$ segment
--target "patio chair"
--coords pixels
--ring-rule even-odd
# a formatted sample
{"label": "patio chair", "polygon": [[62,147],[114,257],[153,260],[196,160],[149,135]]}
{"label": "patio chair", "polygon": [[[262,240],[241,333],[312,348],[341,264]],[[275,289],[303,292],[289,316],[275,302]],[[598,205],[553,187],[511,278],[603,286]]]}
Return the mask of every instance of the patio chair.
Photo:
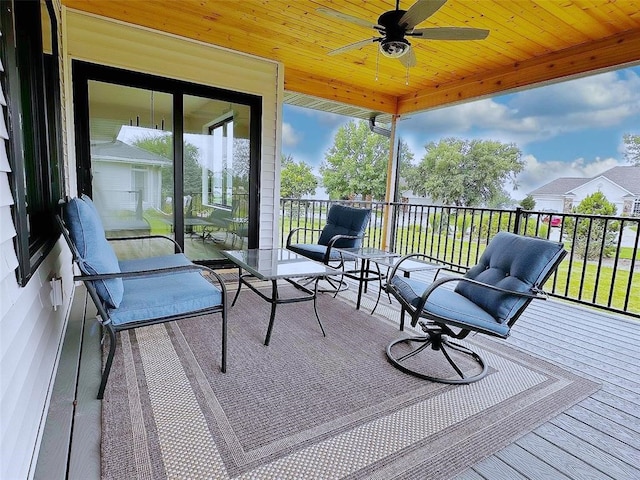
{"label": "patio chair", "polygon": [[56,217],[62,233],[72,252],[74,261],[82,273],[73,279],[83,282],[97,309],[99,320],[109,337],[109,351],[105,364],[97,397],[102,400],[116,350],[116,332],[213,313],[221,313],[222,335],[222,352],[221,371],[226,372],[227,328],[227,312],[226,289],[223,281],[217,273],[206,267],[194,264],[182,253],[120,261],[119,262],[109,241],[136,241],[154,238],[171,242],[171,248],[181,252],[179,246],[169,237],[158,235],[116,238],[107,241],[98,212],[88,196],[70,199],[63,207],[64,221],[60,216]]}
{"label": "patio chair", "polygon": [[[541,289],[545,282],[556,269],[566,254],[563,244],[533,237],[527,237],[500,231],[487,246],[478,263],[462,277],[444,277],[430,284],[395,273],[402,263],[413,255],[407,255],[390,271],[386,288],[400,303],[402,310],[410,313],[412,326],[420,325],[424,335],[405,337],[393,341],[386,349],[388,360],[396,367],[409,374],[432,381],[453,384],[471,383],[484,377],[487,372],[487,365],[481,356],[468,347],[454,342],[449,339],[463,339],[471,333],[478,333],[507,339],[513,325],[532,300],[539,298],[545,299],[546,295]],[[432,373],[433,361],[415,356],[425,350],[441,352],[457,375],[451,371],[451,376],[443,376]]]}
{"label": "patio chair", "polygon": [[[340,270],[343,266],[343,259],[340,253],[336,248],[360,248],[365,235],[365,231],[371,215],[371,210],[351,207],[337,204],[333,204],[328,211],[326,225],[321,229],[317,229],[302,227],[291,230],[287,238],[286,248],[306,257],[323,263]],[[335,293],[346,288],[346,283],[342,280],[338,283],[326,277]],[[294,243],[302,236],[305,240],[311,236],[319,234],[318,243]]]}
{"label": "patio chair", "polygon": [[[232,223],[232,216],[231,209],[220,207],[214,207],[209,215],[203,219],[204,226],[203,229],[203,241],[209,239],[215,242],[226,242],[229,233],[229,229]],[[220,239],[214,237],[214,232],[224,232],[224,238]]]}

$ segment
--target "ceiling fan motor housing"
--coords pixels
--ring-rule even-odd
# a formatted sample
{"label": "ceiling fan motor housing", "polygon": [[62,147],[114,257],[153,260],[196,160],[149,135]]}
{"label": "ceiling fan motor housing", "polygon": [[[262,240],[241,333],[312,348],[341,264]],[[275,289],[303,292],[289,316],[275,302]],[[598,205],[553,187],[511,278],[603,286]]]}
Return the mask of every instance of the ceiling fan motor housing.
{"label": "ceiling fan motor housing", "polygon": [[405,38],[405,25],[399,25],[399,21],[406,12],[403,10],[393,10],[383,13],[378,20],[378,25],[385,27],[381,33],[385,36],[380,42],[380,49],[383,55],[394,58],[402,56],[409,50],[410,44]]}

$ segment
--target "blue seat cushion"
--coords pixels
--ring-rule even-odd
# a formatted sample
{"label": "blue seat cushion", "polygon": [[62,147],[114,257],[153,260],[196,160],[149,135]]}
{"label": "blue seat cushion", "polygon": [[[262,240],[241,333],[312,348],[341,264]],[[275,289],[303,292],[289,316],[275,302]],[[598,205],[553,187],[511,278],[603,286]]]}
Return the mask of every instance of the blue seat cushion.
{"label": "blue seat cushion", "polygon": [[[326,245],[314,244],[292,244],[287,249],[311,259],[321,262],[323,262],[328,247]],[[331,249],[329,261],[340,261],[341,259],[339,252]]]}
{"label": "blue seat cushion", "polygon": [[124,295],[119,307],[107,311],[114,326],[124,326],[131,323],[140,322],[169,317],[204,310],[222,305],[222,293],[217,287],[209,282],[198,271],[161,275],[157,275],[139,278],[124,279]]}
{"label": "blue seat cushion", "polygon": [[[473,302],[453,290],[443,287],[435,289],[429,296],[423,310],[422,315],[437,321],[441,319],[446,323],[460,328],[476,330],[507,338],[510,329],[507,325],[499,322],[490,314]],[[430,285],[410,278],[395,276],[390,281],[397,289],[402,297],[412,306],[417,307],[422,295]]]}
{"label": "blue seat cushion", "polygon": [[[525,293],[531,293],[533,286],[540,287],[564,251],[562,244],[534,237],[527,237],[506,232],[499,232],[491,241],[483,253],[478,263],[466,273],[465,277],[508,290]],[[455,291],[480,306],[501,322],[508,322],[529,300],[523,297],[499,292],[468,283],[460,282],[456,287]]]}
{"label": "blue seat cushion", "polygon": [[[371,209],[362,209],[341,205],[335,204],[330,207],[327,217],[327,222],[321,233],[318,242],[321,245],[328,245],[332,238],[337,235],[345,235],[362,237],[369,221],[371,213]],[[362,238],[356,239],[339,239],[333,246],[340,248],[353,248],[360,247],[362,243]]]}
{"label": "blue seat cushion", "polygon": [[[69,231],[70,237],[79,255],[78,262],[80,268],[84,274],[91,275],[113,273],[121,273],[118,260],[112,247],[106,239],[102,223],[93,204],[90,205],[80,198],[73,198],[66,203],[64,210],[65,221]],[[124,290],[122,278],[94,281],[93,284],[100,299],[108,307],[117,308],[122,300]]]}

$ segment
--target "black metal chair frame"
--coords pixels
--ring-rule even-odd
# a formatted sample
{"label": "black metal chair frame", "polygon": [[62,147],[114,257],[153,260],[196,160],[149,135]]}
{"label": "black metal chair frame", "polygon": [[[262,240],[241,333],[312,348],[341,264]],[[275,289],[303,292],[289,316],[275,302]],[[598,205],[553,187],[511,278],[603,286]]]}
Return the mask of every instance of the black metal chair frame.
{"label": "black metal chair frame", "polygon": [[[491,290],[505,293],[526,299],[526,301],[508,321],[507,325],[511,328],[527,307],[531,300],[537,299],[546,300],[549,295],[539,288],[535,287],[529,292],[518,292],[505,289],[464,277],[446,277],[435,281],[425,290],[416,306],[409,304],[389,280],[386,286],[387,292],[392,294],[399,302],[401,306],[401,316],[405,316],[405,311],[410,313],[412,326],[420,325],[424,335],[411,336],[396,339],[387,346],[386,353],[389,362],[403,372],[431,381],[448,384],[466,384],[478,381],[485,377],[488,371],[487,364],[480,355],[464,345],[449,340],[449,338],[460,340],[465,338],[471,333],[481,333],[501,337],[494,332],[477,328],[472,329],[467,325],[450,318],[441,317],[425,312],[423,308],[432,292],[448,283],[455,282],[467,282]],[[430,347],[432,350],[441,352],[460,378],[445,378],[437,377],[420,372],[401,363]],[[454,350],[463,354],[472,359],[480,367],[480,372],[470,376],[465,376],[462,370],[446,349]],[[417,348],[399,357],[393,354],[392,348],[401,343],[413,343],[420,344]],[[563,251],[549,272],[539,284],[543,285],[556,269],[567,252]],[[402,262],[420,254],[410,254],[405,256],[390,270],[388,279],[392,279]]]}
{"label": "black metal chair frame", "polygon": [[[82,281],[97,310],[99,322],[109,337],[109,351],[102,374],[97,398],[102,400],[116,351],[116,333],[127,330],[189,318],[214,313],[222,313],[222,351],[221,372],[226,373],[227,357],[227,296],[225,284],[220,275],[206,266],[194,264],[157,269],[132,272],[125,272],[109,274],[89,275],[82,274],[74,276],[74,281]],[[107,310],[100,299],[92,281],[116,278],[140,278],[158,275],[165,275],[195,270],[204,272],[215,280],[220,289],[222,297],[222,304],[216,307],[189,312],[179,315],[168,316],[120,325],[114,325],[111,321]],[[69,235],[65,224],[60,216],[56,214],[56,221],[72,253],[74,263],[79,264],[79,254]],[[166,240],[172,243],[177,252],[182,253],[182,249],[172,238],[161,235],[148,235],[146,236],[137,236],[110,238],[109,241],[130,241],[156,238]]]}
{"label": "black metal chair frame", "polygon": [[[344,260],[342,255],[340,255],[340,260],[331,260],[331,251],[335,244],[340,240],[351,240],[364,239],[366,235],[359,236],[349,235],[336,235],[331,238],[327,244],[326,249],[322,263],[336,269],[344,270]],[[345,273],[342,273],[341,277],[338,281],[330,277],[322,277],[332,288],[326,289],[319,288],[318,291],[326,293],[332,293],[337,294],[348,289],[348,284],[343,278]],[[286,244],[286,248],[289,249],[294,235],[298,236],[300,231],[321,233],[323,229],[318,229],[303,227],[298,227],[291,230],[287,237]],[[317,276],[309,279],[305,285],[318,281]]]}

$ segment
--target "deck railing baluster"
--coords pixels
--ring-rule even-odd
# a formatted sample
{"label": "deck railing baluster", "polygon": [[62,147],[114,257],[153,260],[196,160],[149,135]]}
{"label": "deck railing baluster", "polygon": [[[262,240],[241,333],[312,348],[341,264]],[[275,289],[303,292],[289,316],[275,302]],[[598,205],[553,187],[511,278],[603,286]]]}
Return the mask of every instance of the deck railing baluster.
{"label": "deck railing baluster", "polygon": [[[451,270],[463,273],[469,267],[476,264],[491,238],[500,230],[516,231],[520,234],[558,240],[562,239],[570,253],[544,289],[554,296],[635,316],[640,318],[640,307],[631,298],[631,289],[640,283],[637,272],[640,238],[640,218],[545,212],[471,207],[426,205],[395,202],[346,201],[281,199],[280,237],[283,244],[288,234],[284,226],[321,228],[326,221],[326,213],[332,204],[339,203],[372,210],[365,246],[381,248],[384,235],[382,229],[384,216],[388,209],[391,236],[387,240],[391,250],[402,255],[418,252],[426,254],[448,266]],[[613,242],[607,235],[609,229],[618,231],[617,241]],[[314,233],[311,238],[299,239],[306,242],[317,242],[318,236]],[[610,261],[606,259],[610,253],[611,247],[615,250]],[[624,289],[624,301],[619,297]]]}

